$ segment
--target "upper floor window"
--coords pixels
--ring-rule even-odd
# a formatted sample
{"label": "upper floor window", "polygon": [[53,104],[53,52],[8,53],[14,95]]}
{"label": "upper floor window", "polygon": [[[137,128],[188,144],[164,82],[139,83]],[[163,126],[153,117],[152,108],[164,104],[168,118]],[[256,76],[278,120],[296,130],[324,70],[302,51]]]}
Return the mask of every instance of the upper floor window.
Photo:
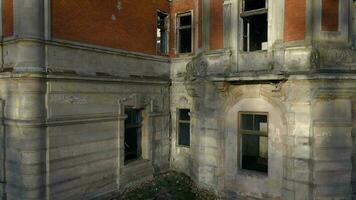
{"label": "upper floor window", "polygon": [[248,51],[267,50],[268,25],[268,4],[267,0],[242,0],[242,9],[240,15],[243,21],[243,51]]}
{"label": "upper floor window", "polygon": [[167,54],[168,52],[168,15],[160,11],[158,11],[157,14],[157,38],[156,42],[157,48],[157,53],[162,54]]}
{"label": "upper floor window", "polygon": [[243,169],[257,171],[267,173],[268,171],[268,118],[267,113],[257,113],[241,112],[239,115],[239,130],[241,141],[240,143],[241,147],[240,158],[241,164],[241,168]]}
{"label": "upper floor window", "polygon": [[177,45],[178,53],[188,53],[192,52],[192,16],[191,12],[187,12],[187,13],[178,14],[177,17],[176,24],[177,22]]}

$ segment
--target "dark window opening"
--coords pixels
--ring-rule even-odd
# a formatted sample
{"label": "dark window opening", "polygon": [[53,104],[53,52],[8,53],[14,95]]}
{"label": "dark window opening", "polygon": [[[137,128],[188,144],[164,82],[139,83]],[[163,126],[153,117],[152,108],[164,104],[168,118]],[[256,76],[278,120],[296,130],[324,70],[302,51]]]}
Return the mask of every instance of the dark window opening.
{"label": "dark window opening", "polygon": [[188,53],[192,52],[192,17],[190,12],[188,13],[186,13],[177,15],[177,41],[178,53]]}
{"label": "dark window opening", "polygon": [[136,160],[140,158],[142,153],[141,152],[141,121],[142,123],[141,111],[137,109],[133,109],[129,108],[130,109],[125,109],[125,114],[127,115],[127,119],[125,121],[125,131],[124,142],[125,160],[124,158],[125,164],[130,161]]}
{"label": "dark window opening", "polygon": [[157,14],[157,44],[156,42],[157,48],[157,52],[161,54],[167,54],[168,52],[168,15],[162,12],[158,11]]}
{"label": "dark window opening", "polygon": [[240,116],[239,131],[241,135],[241,168],[243,169],[257,171],[267,173],[268,171],[268,125],[267,114],[242,113]]}
{"label": "dark window opening", "polygon": [[243,11],[248,11],[253,10],[262,9],[267,7],[267,3],[266,0],[244,0],[243,3]]}
{"label": "dark window opening", "polygon": [[268,31],[268,17],[266,5],[266,0],[244,0],[244,6],[243,10],[240,15],[243,21],[243,51],[250,51],[265,50],[267,49]]}
{"label": "dark window opening", "polygon": [[178,145],[183,146],[190,146],[190,110],[188,109],[179,109],[178,112],[179,112],[178,121]]}

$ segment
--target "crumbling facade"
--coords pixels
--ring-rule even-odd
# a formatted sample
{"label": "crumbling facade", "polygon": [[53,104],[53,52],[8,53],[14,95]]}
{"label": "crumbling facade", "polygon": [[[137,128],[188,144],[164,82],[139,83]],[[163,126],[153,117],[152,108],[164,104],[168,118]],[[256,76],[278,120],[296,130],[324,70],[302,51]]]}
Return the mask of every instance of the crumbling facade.
{"label": "crumbling facade", "polygon": [[213,190],[218,194],[229,199],[242,198],[301,200],[310,199],[353,199],[356,193],[356,168],[354,163],[356,120],[356,28],[356,3],[350,0],[154,0],[145,2],[137,0],[93,0],[81,1],[59,0],[1,0],[1,56],[0,91],[1,113],[0,189],[2,197],[8,199],[88,199],[104,197],[162,171],[173,170],[184,172],[200,185]]}

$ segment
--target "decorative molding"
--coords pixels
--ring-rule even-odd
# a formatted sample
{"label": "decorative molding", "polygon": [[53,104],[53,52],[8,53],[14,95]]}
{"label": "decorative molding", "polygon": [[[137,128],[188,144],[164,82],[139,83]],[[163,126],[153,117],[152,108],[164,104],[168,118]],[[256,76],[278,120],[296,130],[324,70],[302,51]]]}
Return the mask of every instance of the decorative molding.
{"label": "decorative molding", "polygon": [[154,113],[156,110],[155,103],[157,100],[156,98],[144,96],[141,94],[135,93],[123,98],[122,98],[118,100],[119,110],[118,112],[120,116],[125,115],[124,110],[124,106],[131,106],[135,108],[140,108],[149,107],[149,113]]}
{"label": "decorative molding", "polygon": [[64,102],[66,102],[72,104],[86,104],[88,102],[87,98],[82,96],[76,95],[64,95],[63,98]]}
{"label": "decorative molding", "polygon": [[314,99],[323,99],[329,101],[337,99],[349,99],[355,97],[356,97],[356,88],[319,88],[314,91],[311,96],[313,100]]}
{"label": "decorative molding", "polygon": [[58,126],[62,126],[76,124],[83,124],[96,123],[105,122],[116,121],[122,117],[117,114],[118,113],[109,113],[105,114],[96,114],[84,116],[68,116],[60,118],[45,120],[28,120],[8,119],[4,119],[4,124],[7,126],[17,127],[30,128],[54,127]]}
{"label": "decorative molding", "polygon": [[186,65],[186,71],[185,80],[188,81],[193,81],[198,78],[205,78],[207,74],[208,62],[200,56],[193,58],[193,60]]}
{"label": "decorative molding", "polygon": [[194,97],[199,97],[198,93],[202,90],[203,82],[207,75],[207,71],[208,65],[207,60],[203,59],[202,55],[200,55],[192,59],[186,66],[186,71],[184,77],[184,85],[186,89],[189,96]]}
{"label": "decorative molding", "polygon": [[310,61],[312,69],[316,69],[320,68],[320,54],[318,50],[319,49],[314,48],[311,53],[310,57]]}
{"label": "decorative molding", "polygon": [[356,51],[352,50],[351,48],[341,47],[333,47],[319,44],[313,49],[311,55],[311,59],[310,57],[312,67],[317,68],[315,69],[324,68],[329,68],[337,70],[349,70],[356,69]]}

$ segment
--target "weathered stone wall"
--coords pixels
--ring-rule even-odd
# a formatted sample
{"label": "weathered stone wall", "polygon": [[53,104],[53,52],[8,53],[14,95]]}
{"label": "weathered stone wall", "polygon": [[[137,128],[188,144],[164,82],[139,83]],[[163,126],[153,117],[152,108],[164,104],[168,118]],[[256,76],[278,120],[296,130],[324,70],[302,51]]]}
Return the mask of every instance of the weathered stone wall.
{"label": "weathered stone wall", "polygon": [[[167,86],[165,82],[153,84],[145,83],[107,81],[101,82],[97,80],[88,81],[82,80],[69,82],[61,80],[48,81],[47,108],[47,115],[49,126],[47,130],[49,144],[49,171],[50,197],[61,199],[89,198],[102,195],[109,192],[115,192],[118,188],[118,184],[123,185],[152,175],[153,171],[157,172],[168,169],[169,142],[168,115],[167,104],[169,100]],[[122,162],[123,156],[122,152],[123,148],[119,138],[123,131],[120,127],[119,99],[129,98],[133,93],[143,97],[138,100],[153,99],[152,111],[149,102],[143,102],[137,106],[144,109],[143,136],[142,140],[144,165],[139,161],[135,163],[130,163],[130,167],[124,166]],[[147,116],[156,114],[158,116]],[[150,125],[148,121],[152,121]]]}
{"label": "weathered stone wall", "polygon": [[[283,174],[283,164],[286,151],[287,126],[285,116],[285,109],[283,104],[279,98],[283,97],[279,94],[273,96],[271,91],[274,86],[266,85],[252,85],[248,86],[230,86],[230,90],[225,103],[225,123],[223,135],[220,137],[224,137],[224,151],[225,157],[224,161],[225,165],[225,189],[229,195],[233,197],[246,196],[257,197],[263,199],[267,198],[272,199],[277,198],[281,198]],[[240,142],[240,134],[238,130],[238,111],[248,111],[268,113],[268,174],[261,174],[257,172],[242,170],[240,160],[241,147]],[[281,93],[279,91],[275,93]],[[255,187],[249,187],[253,185]]]}
{"label": "weathered stone wall", "polygon": [[[169,168],[169,95],[169,89],[167,81],[157,80],[121,80],[109,78],[55,75],[47,76],[26,74],[10,80],[8,76],[2,76],[0,96],[4,104],[4,114],[5,132],[1,131],[1,141],[6,140],[5,158],[1,153],[1,158],[6,164],[5,171],[1,162],[1,173],[6,172],[6,190],[8,199],[71,199],[90,198],[114,192],[130,183],[150,176],[154,173],[164,171]],[[127,166],[123,164],[123,146],[120,142],[123,134],[123,130],[119,122],[126,117],[119,112],[119,102],[123,99],[132,99],[124,104],[144,109],[142,147],[143,145],[143,159]]]}
{"label": "weathered stone wall", "polygon": [[352,184],[353,198],[355,198],[356,196],[356,157],[355,153],[356,149],[355,150],[356,144],[355,146],[356,142],[356,98],[353,98],[352,105],[352,122],[353,122],[351,134],[352,134],[353,145],[352,162]]}

